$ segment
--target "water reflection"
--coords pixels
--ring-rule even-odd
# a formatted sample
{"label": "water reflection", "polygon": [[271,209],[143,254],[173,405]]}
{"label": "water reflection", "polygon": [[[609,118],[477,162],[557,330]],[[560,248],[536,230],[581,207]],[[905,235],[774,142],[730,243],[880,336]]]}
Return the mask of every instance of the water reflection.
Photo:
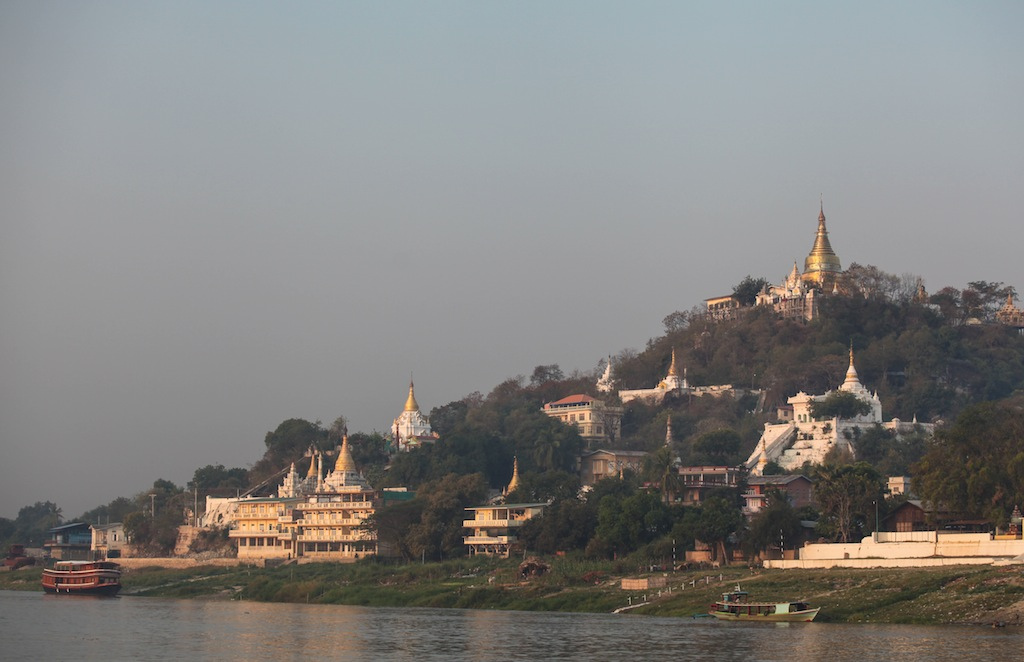
{"label": "water reflection", "polygon": [[241,660],[334,658],[423,662],[461,660],[508,662],[518,660],[608,660],[668,658],[718,662],[724,658],[767,661],[828,660],[832,662],[907,659],[946,660],[1016,658],[1024,643],[1024,632],[1015,628],[945,627],[865,625],[724,623],[709,619],[464,610],[395,609],[153,599],[132,597],[98,600],[0,590],[0,630],[6,634],[0,657],[7,659],[126,659],[149,660],[211,659]]}

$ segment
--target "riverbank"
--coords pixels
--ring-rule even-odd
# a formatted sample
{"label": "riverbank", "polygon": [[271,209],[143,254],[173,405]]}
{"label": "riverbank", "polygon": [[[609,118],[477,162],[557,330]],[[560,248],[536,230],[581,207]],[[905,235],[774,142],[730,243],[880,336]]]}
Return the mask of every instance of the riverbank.
{"label": "riverbank", "polygon": [[[211,600],[241,600],[356,605],[378,607],[428,607],[610,613],[628,606],[628,614],[688,617],[705,613],[709,604],[738,582],[756,600],[804,599],[821,608],[818,621],[849,623],[935,624],[958,623],[1024,625],[1024,573],[1017,567],[968,566],[902,569],[752,570],[742,567],[686,572],[628,573],[622,564],[593,562],[568,558],[546,559],[552,566],[545,575],[526,579],[519,576],[518,561],[476,558],[439,563],[395,565],[372,561],[350,564],[308,564],[263,568],[241,565],[205,565],[178,569],[153,566],[135,559],[123,574],[124,595],[172,597]],[[39,567],[0,574],[0,589],[39,590]],[[651,576],[660,588],[623,591],[621,578]]]}

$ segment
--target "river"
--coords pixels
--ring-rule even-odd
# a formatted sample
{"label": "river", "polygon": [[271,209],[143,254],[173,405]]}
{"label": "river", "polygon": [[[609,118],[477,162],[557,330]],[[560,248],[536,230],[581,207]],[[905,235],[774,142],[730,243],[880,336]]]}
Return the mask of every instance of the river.
{"label": "river", "polygon": [[775,661],[825,660],[829,662],[913,660],[1017,659],[1024,647],[1024,629],[996,629],[974,626],[932,626],[722,623],[712,619],[662,618],[627,615],[386,608],[125,597],[111,598],[45,595],[41,592],[0,591],[0,658],[7,660],[181,660],[346,659],[424,662],[458,660],[507,662],[517,660],[648,660],[653,659]]}

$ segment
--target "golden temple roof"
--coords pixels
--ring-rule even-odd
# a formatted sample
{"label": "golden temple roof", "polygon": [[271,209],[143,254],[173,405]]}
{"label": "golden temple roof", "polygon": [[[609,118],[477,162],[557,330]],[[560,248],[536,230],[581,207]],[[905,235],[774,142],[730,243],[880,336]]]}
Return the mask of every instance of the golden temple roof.
{"label": "golden temple roof", "polygon": [[821,281],[822,272],[836,274],[842,271],[840,261],[830,244],[826,227],[826,221],[822,205],[818,219],[818,228],[813,248],[805,261],[804,278]]}

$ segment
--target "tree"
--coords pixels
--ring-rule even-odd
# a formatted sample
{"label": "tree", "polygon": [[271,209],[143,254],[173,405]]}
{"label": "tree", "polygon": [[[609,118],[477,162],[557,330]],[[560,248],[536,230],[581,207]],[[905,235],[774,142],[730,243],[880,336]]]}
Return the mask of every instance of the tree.
{"label": "tree", "polygon": [[835,418],[846,419],[852,419],[858,416],[865,416],[871,413],[872,409],[871,404],[859,398],[853,393],[846,391],[833,391],[820,401],[811,401],[810,406],[810,412],[812,417],[817,420],[826,420]]}
{"label": "tree", "polygon": [[938,431],[932,441],[928,443],[925,455],[913,470],[915,492],[932,507],[959,513],[965,517],[984,518],[997,525],[1006,525],[1014,506],[1024,504],[1024,396],[1007,400],[974,405],[964,410],[950,428]]}
{"label": "tree", "polygon": [[14,532],[11,537],[14,542],[34,547],[41,547],[47,538],[48,531],[61,523],[62,513],[55,503],[48,501],[22,507],[14,521]]}
{"label": "tree", "polygon": [[755,514],[751,519],[748,531],[744,538],[744,544],[750,554],[758,554],[772,547],[784,548],[787,544],[792,547],[800,535],[801,529],[800,517],[792,506],[786,494],[780,489],[774,487],[767,490],[765,507]]}
{"label": "tree", "polygon": [[757,296],[768,284],[768,280],[762,277],[756,279],[748,274],[742,281],[733,288],[733,296],[741,305],[746,306],[754,305]]}
{"label": "tree", "polygon": [[681,483],[678,468],[677,458],[672,449],[666,446],[662,446],[656,451],[645,458],[645,473],[651,480],[659,484],[663,503],[668,504],[673,502]]}
{"label": "tree", "polygon": [[417,492],[417,499],[424,499],[423,508],[419,522],[409,528],[409,549],[421,557],[441,560],[448,557],[459,556],[465,553],[462,523],[466,508],[481,503],[487,492],[487,486],[482,474],[459,475],[451,474],[438,481],[423,484]]}
{"label": "tree", "polygon": [[694,538],[708,544],[713,560],[726,558],[725,551],[725,543],[730,536],[740,530],[743,525],[743,516],[739,507],[731,500],[721,495],[713,495],[703,501],[697,511],[696,516],[691,519],[692,534]]}
{"label": "tree", "polygon": [[701,434],[693,443],[692,448],[697,457],[698,461],[713,465],[732,466],[738,462],[737,454],[742,443],[742,439],[736,431],[726,428],[721,428]]}
{"label": "tree", "polygon": [[192,480],[189,484],[190,488],[206,491],[217,489],[236,490],[245,488],[248,484],[248,471],[242,468],[227,469],[221,464],[216,465],[209,465],[196,469]]}
{"label": "tree", "polygon": [[863,529],[869,513],[873,513],[874,504],[882,500],[884,485],[881,477],[875,469],[866,463],[861,462],[851,465],[824,465],[818,471],[814,488],[815,499],[820,506],[821,516],[820,525],[830,527],[840,542],[850,542],[854,531],[859,528]]}
{"label": "tree", "polygon": [[560,381],[564,379],[564,375],[558,364],[551,364],[549,365],[537,365],[534,369],[530,379],[530,386],[536,386],[551,381]]}

